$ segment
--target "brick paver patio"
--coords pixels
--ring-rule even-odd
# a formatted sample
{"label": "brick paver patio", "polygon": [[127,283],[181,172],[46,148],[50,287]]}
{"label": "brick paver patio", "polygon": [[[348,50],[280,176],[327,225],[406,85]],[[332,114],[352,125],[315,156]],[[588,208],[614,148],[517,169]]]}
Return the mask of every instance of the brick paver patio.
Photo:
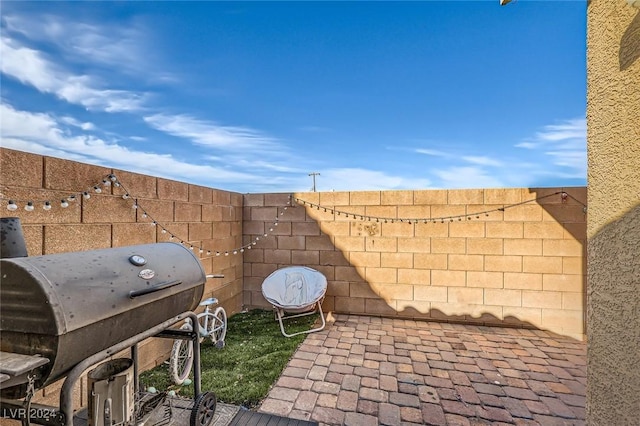
{"label": "brick paver patio", "polygon": [[260,407],[259,411],[331,425],[410,425],[417,424],[440,425],[483,425],[487,424],[546,425],[585,425],[586,343],[544,331],[465,325],[348,315],[338,315],[322,332],[310,334],[296,352],[281,376]]}

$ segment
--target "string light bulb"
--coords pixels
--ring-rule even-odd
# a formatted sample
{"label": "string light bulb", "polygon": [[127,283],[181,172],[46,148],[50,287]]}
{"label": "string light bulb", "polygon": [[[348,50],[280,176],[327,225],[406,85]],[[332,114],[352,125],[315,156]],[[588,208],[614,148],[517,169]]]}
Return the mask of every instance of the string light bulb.
{"label": "string light bulb", "polygon": [[19,208],[13,200],[9,200],[9,202],[7,206],[7,209],[10,211],[15,211]]}
{"label": "string light bulb", "polygon": [[83,191],[83,195],[82,193],[84,199],[89,199],[91,196],[90,195],[86,190],[84,193]]}
{"label": "string light bulb", "polygon": [[48,201],[46,201],[43,206],[43,209],[46,211],[51,210],[52,207],[50,202]]}
{"label": "string light bulb", "polygon": [[69,204],[67,200],[63,199],[62,199],[60,204],[61,208],[65,208],[69,207]]}
{"label": "string light bulb", "polygon": [[28,201],[24,208],[25,210],[30,212],[34,210],[34,206],[33,203],[34,202]]}
{"label": "string light bulb", "polygon": [[97,193],[101,193],[102,191],[102,189],[98,186],[97,185],[93,187],[93,188],[96,194]]}

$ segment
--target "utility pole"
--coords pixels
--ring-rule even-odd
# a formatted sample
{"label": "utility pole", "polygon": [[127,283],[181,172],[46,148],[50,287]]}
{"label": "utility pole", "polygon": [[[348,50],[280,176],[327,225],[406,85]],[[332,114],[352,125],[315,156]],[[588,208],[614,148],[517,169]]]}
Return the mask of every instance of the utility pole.
{"label": "utility pole", "polygon": [[316,192],[316,176],[318,176],[321,174],[318,172],[312,172],[307,175],[311,176],[313,181],[312,192]]}

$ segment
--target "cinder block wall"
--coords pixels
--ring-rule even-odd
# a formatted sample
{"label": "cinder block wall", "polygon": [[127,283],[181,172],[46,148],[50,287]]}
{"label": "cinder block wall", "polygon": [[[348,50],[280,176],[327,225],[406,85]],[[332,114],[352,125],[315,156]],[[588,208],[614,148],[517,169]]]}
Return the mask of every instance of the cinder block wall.
{"label": "cinder block wall", "polygon": [[[290,194],[249,194],[244,196],[244,225],[245,243],[262,236],[259,244],[244,254],[244,304],[249,307],[270,307],[261,293],[261,283],[268,274],[284,266],[303,265],[318,269],[326,275],[329,285],[323,307],[327,311],[484,324],[497,324],[539,328],[582,339],[585,332],[585,262],[586,216],[581,203],[586,203],[586,187],[552,188],[297,193],[291,198],[306,201],[302,205],[294,202],[285,210]],[[422,221],[408,223],[407,218],[446,218],[426,223]],[[563,200],[560,194],[548,196],[564,190],[571,196]],[[475,213],[500,209],[487,215]],[[386,222],[380,218],[395,218]]]}
{"label": "cinder block wall", "polygon": [[[242,195],[180,182],[7,149],[0,149],[0,189],[2,197],[17,200],[18,211],[7,211],[7,201],[2,201],[2,217],[20,217],[30,256],[169,241],[171,234],[196,246],[224,252],[242,245]],[[196,249],[207,274],[224,274],[224,279],[208,279],[203,298],[216,296],[230,315],[241,310],[242,304],[243,281],[242,255],[212,256]],[[169,353],[171,341],[163,339],[151,339],[140,346],[140,367],[146,369],[164,361]],[[111,173],[115,174],[130,194],[130,199],[122,199],[123,188],[103,187],[99,195],[91,188]],[[80,197],[66,208],[60,208],[60,199],[87,190],[92,196],[86,200]],[[40,392],[56,405],[60,383]],[[34,211],[24,211],[27,200],[36,200]],[[42,208],[44,200],[51,200],[52,207],[48,212]],[[85,389],[79,389],[78,401],[84,397]],[[148,216],[156,220],[161,226],[154,226]],[[140,208],[132,208],[136,198]],[[143,218],[143,209],[150,215]],[[170,232],[162,233],[162,226]]]}

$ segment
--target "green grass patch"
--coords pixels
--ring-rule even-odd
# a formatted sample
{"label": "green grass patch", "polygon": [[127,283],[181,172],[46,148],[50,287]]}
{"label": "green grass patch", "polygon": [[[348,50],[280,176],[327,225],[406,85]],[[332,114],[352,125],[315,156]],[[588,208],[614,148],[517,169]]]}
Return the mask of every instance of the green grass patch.
{"label": "green grass patch", "polygon": [[[272,311],[255,310],[250,312],[236,314],[229,318],[224,348],[216,349],[209,340],[202,341],[201,350],[202,391],[214,391],[219,401],[227,403],[252,408],[258,405],[275,382],[297,348],[304,341],[305,334],[288,338],[283,336]],[[167,365],[161,365],[140,375],[141,386],[152,386],[159,390],[174,390],[178,395],[193,397],[193,386],[176,386],[171,382]],[[309,329],[318,318],[317,314],[284,321],[288,333]]]}

